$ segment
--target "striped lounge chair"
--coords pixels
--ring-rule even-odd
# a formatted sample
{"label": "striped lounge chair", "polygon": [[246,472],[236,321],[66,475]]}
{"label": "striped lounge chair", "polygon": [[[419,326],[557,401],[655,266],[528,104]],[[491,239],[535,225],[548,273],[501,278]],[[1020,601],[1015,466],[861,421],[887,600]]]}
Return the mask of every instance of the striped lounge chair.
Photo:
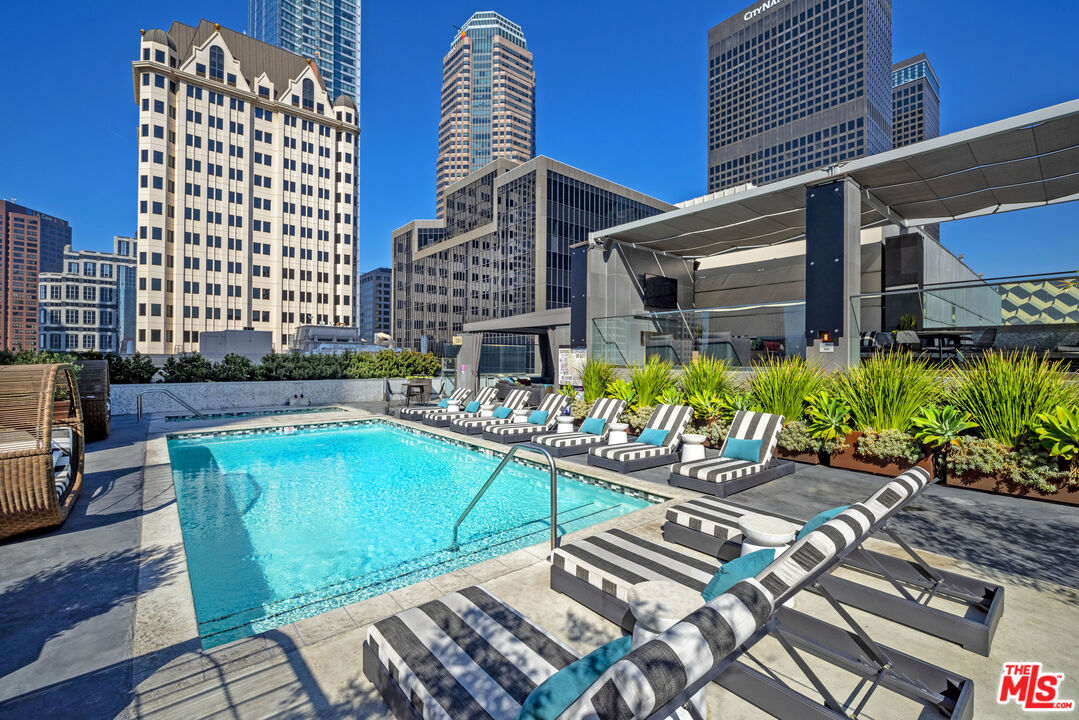
{"label": "striped lounge chair", "polygon": [[529,440],[537,434],[548,432],[554,428],[560,415],[569,402],[569,397],[556,393],[550,393],[544,396],[536,411],[547,412],[543,423],[514,423],[494,425],[485,428],[483,433],[484,439],[507,444],[523,442]]}
{"label": "striped lounge chair", "polygon": [[606,441],[611,423],[616,422],[624,410],[626,405],[624,401],[611,398],[600,398],[594,402],[586,418],[599,418],[604,420],[603,431],[599,434],[578,432],[538,435],[532,438],[531,442],[544,447],[553,457],[563,457],[587,453],[593,447]]}
{"label": "striped lounge chair", "polygon": [[[775,458],[773,454],[785,419],[779,415],[745,411],[737,411],[734,416],[726,439],[716,455],[699,460],[677,463],[672,466],[668,482],[674,486],[723,497],[742,491],[794,472],[794,463]],[[730,438],[762,441],[757,462],[722,457]]]}
{"label": "striped lounge chair", "polygon": [[[468,435],[480,434],[486,429],[493,426],[510,424],[514,422],[512,413],[507,418],[488,417],[456,417],[451,419],[448,428],[456,432]],[[498,407],[504,407],[516,412],[525,408],[531,394],[529,389],[512,389],[500,403]]]}
{"label": "striped lounge chair", "polygon": [[[860,549],[865,540],[881,529],[892,516],[920,494],[929,481],[928,473],[915,469],[889,482],[865,501],[853,505],[791,545],[754,579],[776,606],[775,623],[765,627],[793,657],[790,644],[842,670],[862,675],[866,680],[917,701],[929,702],[929,709],[917,717],[972,718],[971,681],[923,661],[877,644],[831,596],[824,596],[850,628],[840,628],[782,605],[803,589],[821,590],[834,568]],[[551,586],[629,631],[635,622],[628,601],[630,589],[642,581],[657,580],[673,582],[701,592],[719,567],[717,562],[664,542],[652,542],[616,528],[558,548],[552,553]],[[729,675],[721,675],[716,681],[776,717],[847,718],[846,709],[834,700],[818,676],[809,684],[821,690],[824,700],[797,695],[794,684],[784,684],[772,675],[742,668]],[[803,708],[788,704],[796,697]]]}
{"label": "striped lounge chair", "polygon": [[[457,413],[438,412],[430,413],[421,418],[424,424],[435,427],[447,427],[453,419],[469,417],[479,417],[480,414],[479,410],[471,413],[465,412],[463,408]],[[489,386],[481,389],[475,397],[469,402],[479,402],[480,406],[494,402],[497,394],[497,388]]]}
{"label": "striped lounge chair", "polygon": [[654,409],[645,429],[659,429],[667,432],[664,442],[660,446],[633,441],[627,443],[611,444],[593,448],[589,452],[588,463],[623,473],[671,464],[677,461],[676,447],[680,441],[680,436],[693,417],[693,409],[688,406],[660,404]]}
{"label": "striped lounge chair", "polygon": [[[1004,609],[1004,587],[984,580],[933,567],[907,543],[900,540],[895,528],[887,525],[882,532],[896,540],[905,556],[862,549],[844,558],[843,567],[856,571],[822,578],[820,584],[842,603],[958,644],[969,651],[988,656]],[[668,508],[662,531],[663,539],[726,561],[740,555],[742,535],[738,520],[747,516],[769,516],[800,525],[805,520],[747,507],[728,500],[702,496]],[[875,578],[872,583],[859,582],[862,577]]]}
{"label": "striped lounge chair", "polygon": [[[424,416],[441,411],[444,408],[436,404],[427,404],[429,405],[413,406],[401,408],[399,415],[400,419],[413,420],[422,420]],[[457,402],[463,407],[465,403],[472,393],[471,389],[464,387],[459,387],[452,392],[448,399]]]}

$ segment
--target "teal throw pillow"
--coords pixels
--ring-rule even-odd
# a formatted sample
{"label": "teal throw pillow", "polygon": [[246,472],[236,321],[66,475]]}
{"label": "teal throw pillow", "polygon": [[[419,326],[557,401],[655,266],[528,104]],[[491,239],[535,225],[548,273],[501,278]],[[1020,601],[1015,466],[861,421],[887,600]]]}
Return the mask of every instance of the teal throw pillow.
{"label": "teal throw pillow", "polygon": [[848,508],[850,506],[842,506],[823,511],[812,517],[796,535],[796,540],[800,540],[807,535]]}
{"label": "teal throw pillow", "polygon": [[494,418],[503,419],[508,418],[512,414],[512,410],[510,408],[503,406],[499,406],[493,413]]}
{"label": "teal throw pillow", "polygon": [[752,552],[723,564],[708,583],[701,594],[705,602],[709,602],[726,592],[737,583],[757,575],[773,561],[775,556],[775,548],[766,548]]}
{"label": "teal throw pillow", "polygon": [[481,404],[479,401],[473,401],[469,402],[465,408],[465,412],[474,413],[479,411]]}
{"label": "teal throw pillow", "polygon": [[517,716],[517,720],[554,720],[574,702],[612,665],[628,653],[632,644],[632,637],[626,636],[610,642],[558,671],[538,686],[527,696]]}
{"label": "teal throw pillow", "polygon": [[528,418],[527,423],[534,424],[543,425],[547,420],[549,412],[547,411],[536,410],[531,412]]}
{"label": "teal throw pillow", "polygon": [[641,443],[653,445],[658,447],[663,446],[667,438],[669,431],[656,428],[647,428],[641,432],[637,441]]}
{"label": "teal throw pillow", "polygon": [[586,418],[583,422],[580,429],[583,433],[598,435],[602,434],[606,422],[605,418],[593,417],[591,418]]}
{"label": "teal throw pillow", "polygon": [[444,408],[448,407],[449,403],[449,399],[443,399],[438,403],[438,407],[443,408]]}
{"label": "teal throw pillow", "polygon": [[728,438],[722,454],[723,458],[742,460],[755,463],[759,462],[762,440],[758,439],[754,440],[732,438]]}

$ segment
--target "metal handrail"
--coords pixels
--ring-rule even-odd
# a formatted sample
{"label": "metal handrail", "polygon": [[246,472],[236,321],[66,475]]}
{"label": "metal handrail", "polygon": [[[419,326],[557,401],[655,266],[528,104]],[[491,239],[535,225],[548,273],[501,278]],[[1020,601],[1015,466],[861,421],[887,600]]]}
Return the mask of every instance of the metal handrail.
{"label": "metal handrail", "polygon": [[198,411],[185,401],[174,394],[170,391],[163,389],[156,389],[140,392],[137,396],[137,421],[141,422],[143,414],[143,396],[149,394],[157,393],[158,394],[164,394],[171,398],[177,402],[200,419],[205,419],[205,416]]}
{"label": "metal handrail", "polygon": [[551,549],[554,550],[558,546],[557,529],[557,472],[553,457],[546,449],[540,446],[528,444],[529,445],[515,445],[504,456],[500,463],[455,522],[453,529],[452,541],[449,550],[454,551],[459,550],[458,537],[458,531],[460,525],[511,459],[516,451],[523,448],[532,451],[542,453],[546,458],[550,473],[551,485],[551,496],[550,500],[551,512]]}

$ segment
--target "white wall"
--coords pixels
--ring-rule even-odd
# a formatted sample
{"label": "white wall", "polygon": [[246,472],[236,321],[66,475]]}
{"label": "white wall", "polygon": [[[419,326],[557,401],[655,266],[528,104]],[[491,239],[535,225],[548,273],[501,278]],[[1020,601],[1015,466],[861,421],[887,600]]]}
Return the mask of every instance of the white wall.
{"label": "white wall", "polygon": [[[136,414],[136,397],[141,392],[151,390],[169,390],[199,411],[233,410],[258,407],[283,407],[292,396],[302,394],[314,405],[379,401],[384,400],[387,380],[383,379],[341,379],[333,380],[239,382],[166,383],[111,385],[111,411],[113,415]],[[187,414],[186,410],[173,399],[161,393],[151,393],[143,398],[143,413]],[[389,381],[396,392],[403,381],[398,379]]]}

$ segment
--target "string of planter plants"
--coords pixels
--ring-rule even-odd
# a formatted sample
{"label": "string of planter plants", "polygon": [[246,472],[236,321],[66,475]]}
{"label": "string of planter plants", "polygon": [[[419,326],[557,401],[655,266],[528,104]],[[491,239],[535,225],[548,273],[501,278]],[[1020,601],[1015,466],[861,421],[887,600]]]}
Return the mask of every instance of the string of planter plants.
{"label": "string of planter plants", "polygon": [[712,446],[721,445],[734,412],[743,409],[779,414],[787,418],[776,453],[787,459],[894,476],[917,464],[957,485],[1011,494],[1039,497],[1079,504],[1079,386],[1060,363],[1022,351],[988,353],[975,361],[940,369],[905,350],[874,355],[857,366],[830,375],[799,358],[770,359],[760,363],[747,381],[739,381],[724,360],[701,356],[678,368],[656,357],[630,368],[625,379],[617,377],[614,366],[600,359],[588,360],[581,373],[581,393],[568,386],[561,391],[575,398],[569,411],[577,422],[584,418],[594,401],[606,395],[624,400],[628,407],[620,419],[638,434],[657,403],[689,404],[696,415],[689,432],[705,435]]}

